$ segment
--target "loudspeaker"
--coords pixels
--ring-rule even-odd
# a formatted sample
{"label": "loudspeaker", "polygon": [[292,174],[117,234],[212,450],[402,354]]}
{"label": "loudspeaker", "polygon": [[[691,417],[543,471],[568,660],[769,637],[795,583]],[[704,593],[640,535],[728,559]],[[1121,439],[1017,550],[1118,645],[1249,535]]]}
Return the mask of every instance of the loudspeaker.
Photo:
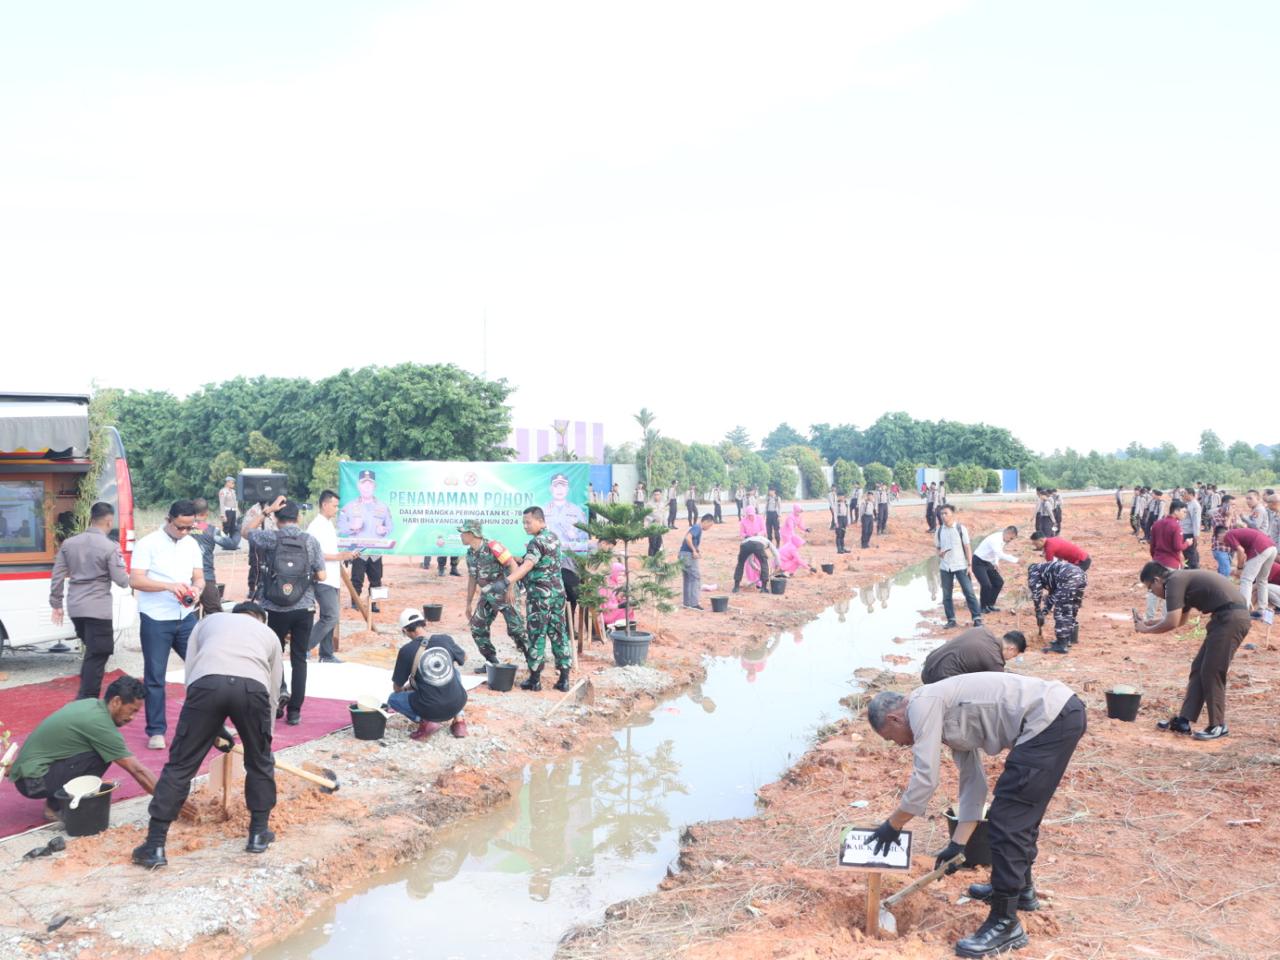
{"label": "loudspeaker", "polygon": [[237,478],[238,496],[240,500],[251,504],[261,502],[269,504],[279,496],[287,495],[287,477],[282,474],[242,474]]}

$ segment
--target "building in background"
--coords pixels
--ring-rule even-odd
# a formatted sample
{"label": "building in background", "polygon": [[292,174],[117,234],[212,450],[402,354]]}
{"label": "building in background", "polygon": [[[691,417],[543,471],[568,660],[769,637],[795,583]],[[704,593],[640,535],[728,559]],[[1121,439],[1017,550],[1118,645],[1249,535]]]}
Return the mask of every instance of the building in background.
{"label": "building in background", "polygon": [[602,423],[589,423],[584,421],[558,420],[546,428],[518,427],[513,430],[507,441],[507,445],[516,451],[513,459],[517,462],[536,462],[549,455],[564,459],[570,454],[581,460],[600,464],[604,455],[604,429]]}

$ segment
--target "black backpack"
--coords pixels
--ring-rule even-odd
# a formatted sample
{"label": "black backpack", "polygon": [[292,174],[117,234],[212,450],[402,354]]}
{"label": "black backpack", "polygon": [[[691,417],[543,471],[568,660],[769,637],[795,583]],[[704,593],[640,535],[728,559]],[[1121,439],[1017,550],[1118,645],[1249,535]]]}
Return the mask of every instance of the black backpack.
{"label": "black backpack", "polygon": [[277,545],[263,565],[264,598],[276,606],[287,607],[296,604],[306,592],[311,579],[310,562],[304,533],[295,529],[282,529],[277,532]]}

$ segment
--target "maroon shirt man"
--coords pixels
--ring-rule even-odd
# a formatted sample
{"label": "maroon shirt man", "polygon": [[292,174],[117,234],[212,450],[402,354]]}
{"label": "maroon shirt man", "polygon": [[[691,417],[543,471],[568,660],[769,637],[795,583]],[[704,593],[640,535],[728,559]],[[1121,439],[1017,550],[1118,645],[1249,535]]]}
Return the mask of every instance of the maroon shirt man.
{"label": "maroon shirt man", "polygon": [[1182,553],[1186,545],[1181,529],[1181,520],[1172,512],[1152,525],[1150,536],[1150,553],[1152,560],[1171,570],[1181,569],[1183,563]]}

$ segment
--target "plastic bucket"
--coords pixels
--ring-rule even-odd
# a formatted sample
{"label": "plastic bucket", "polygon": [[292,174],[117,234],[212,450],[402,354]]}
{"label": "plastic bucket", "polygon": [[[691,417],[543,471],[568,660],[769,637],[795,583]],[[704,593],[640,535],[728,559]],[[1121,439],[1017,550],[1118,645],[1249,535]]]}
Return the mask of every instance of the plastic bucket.
{"label": "plastic bucket", "polygon": [[835,568],[835,564],[831,563],[823,563],[821,566],[823,573],[829,575],[834,574]]}
{"label": "plastic bucket", "polygon": [[1106,691],[1107,717],[1123,721],[1132,722],[1136,719],[1142,697],[1142,693],[1130,693]]}
{"label": "plastic bucket", "polygon": [[486,667],[487,684],[491,690],[498,692],[506,692],[512,689],[517,671],[517,666],[513,664],[495,664],[489,663]]}
{"label": "plastic bucket", "polygon": [[619,631],[608,633],[613,645],[614,662],[618,666],[640,665],[646,662],[649,645],[653,634],[639,632],[629,635],[624,632]]}
{"label": "plastic bucket", "polygon": [[98,794],[82,797],[76,809],[70,809],[70,797],[63,788],[55,792],[54,797],[61,803],[61,815],[67,835],[72,837],[91,836],[105,831],[110,826],[110,809],[113,790],[118,786],[117,782],[104,783]]}
{"label": "plastic bucket", "polygon": [[785,593],[787,582],[786,578],[776,577],[770,580],[770,590],[773,595],[781,595]]}
{"label": "plastic bucket", "polygon": [[712,611],[716,613],[723,613],[727,611],[729,603],[729,596],[714,596],[710,598]]}
{"label": "plastic bucket", "polygon": [[387,718],[381,710],[372,710],[362,709],[359,704],[354,703],[349,706],[350,714],[353,726],[353,732],[356,739],[369,741],[381,739],[385,733]]}
{"label": "plastic bucket", "polygon": [[427,622],[438,622],[442,619],[443,604],[427,604],[423,606],[423,613]]}
{"label": "plastic bucket", "polygon": [[[966,866],[978,866],[991,865],[992,861],[989,837],[989,822],[984,819],[978,822],[965,848]],[[947,820],[949,836],[953,837],[959,821],[956,819],[954,808],[948,807],[944,814]]]}

